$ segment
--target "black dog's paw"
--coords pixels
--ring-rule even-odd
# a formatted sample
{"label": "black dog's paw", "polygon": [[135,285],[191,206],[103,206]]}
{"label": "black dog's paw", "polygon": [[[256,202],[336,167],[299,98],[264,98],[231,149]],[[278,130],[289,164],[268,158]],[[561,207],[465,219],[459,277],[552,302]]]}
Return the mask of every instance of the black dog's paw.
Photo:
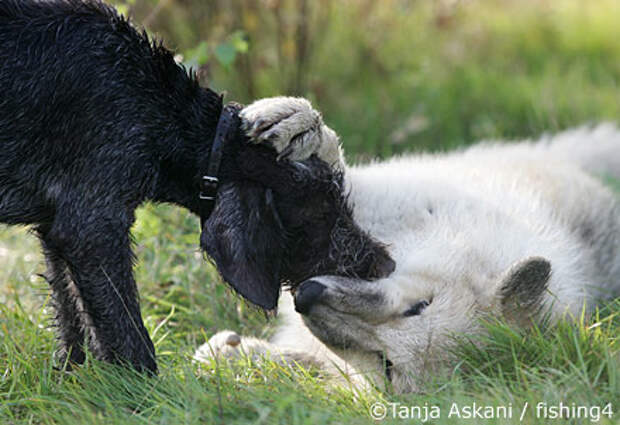
{"label": "black dog's paw", "polygon": [[69,372],[73,370],[77,366],[82,365],[85,361],[85,354],[83,350],[78,347],[74,347],[70,349],[63,347],[57,350],[53,355],[54,363],[55,364],[54,369],[59,371],[63,370]]}
{"label": "black dog's paw", "polygon": [[134,369],[140,372],[145,372],[156,376],[158,372],[154,347],[150,339],[141,339],[141,343],[138,344],[131,353],[122,356],[121,361],[126,361],[130,362]]}

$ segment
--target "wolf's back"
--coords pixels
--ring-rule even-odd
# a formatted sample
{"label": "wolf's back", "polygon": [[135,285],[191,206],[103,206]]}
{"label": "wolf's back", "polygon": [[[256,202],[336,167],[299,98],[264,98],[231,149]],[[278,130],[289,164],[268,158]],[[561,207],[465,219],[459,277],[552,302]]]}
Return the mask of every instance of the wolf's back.
{"label": "wolf's back", "polygon": [[620,180],[620,129],[613,123],[604,123],[596,126],[585,126],[569,130],[547,138],[543,138],[539,143],[539,147],[547,149],[551,157],[575,163],[588,172],[596,175]]}

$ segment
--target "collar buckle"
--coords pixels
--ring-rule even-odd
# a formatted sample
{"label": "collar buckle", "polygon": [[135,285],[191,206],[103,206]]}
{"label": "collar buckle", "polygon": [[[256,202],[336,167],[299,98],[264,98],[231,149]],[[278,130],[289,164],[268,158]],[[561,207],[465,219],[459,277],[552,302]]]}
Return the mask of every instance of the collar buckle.
{"label": "collar buckle", "polygon": [[217,177],[204,175],[206,176],[202,176],[201,186],[201,190],[199,196],[200,200],[210,201],[214,201],[216,197],[219,180]]}

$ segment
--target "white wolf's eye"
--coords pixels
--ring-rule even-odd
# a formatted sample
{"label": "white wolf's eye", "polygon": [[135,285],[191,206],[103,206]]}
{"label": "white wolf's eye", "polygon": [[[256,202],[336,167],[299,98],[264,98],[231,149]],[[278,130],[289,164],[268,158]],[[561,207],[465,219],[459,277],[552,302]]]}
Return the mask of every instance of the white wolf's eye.
{"label": "white wolf's eye", "polygon": [[415,304],[402,314],[406,317],[419,315],[430,303],[428,301],[424,300]]}

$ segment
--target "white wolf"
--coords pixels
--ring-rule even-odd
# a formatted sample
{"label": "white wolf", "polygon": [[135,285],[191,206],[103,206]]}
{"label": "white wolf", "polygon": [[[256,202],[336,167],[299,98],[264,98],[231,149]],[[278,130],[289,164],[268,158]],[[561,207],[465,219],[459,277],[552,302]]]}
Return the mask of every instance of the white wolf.
{"label": "white wolf", "polygon": [[620,131],[612,124],[575,129],[542,139],[515,144],[488,142],[448,154],[408,156],[360,166],[345,166],[336,134],[323,124],[320,115],[302,98],[274,98],[257,101],[242,112],[245,129],[258,142],[269,142],[290,159],[303,159],[314,153],[345,173],[345,180],[357,223],[387,247],[397,267],[389,277],[372,282],[322,275],[300,284],[293,297],[286,292],[280,301],[281,324],[270,342],[236,335],[230,331],[219,332],[196,352],[197,359],[218,355],[226,357],[246,354],[308,364],[356,376],[358,371],[381,386],[387,375],[396,391],[403,392],[419,389],[426,373],[445,361],[446,346],[453,342],[452,334],[478,332],[481,314],[501,315],[522,325],[548,311],[554,319],[592,309],[598,299],[620,296],[620,206],[617,195],[602,183],[602,177],[620,178]]}

